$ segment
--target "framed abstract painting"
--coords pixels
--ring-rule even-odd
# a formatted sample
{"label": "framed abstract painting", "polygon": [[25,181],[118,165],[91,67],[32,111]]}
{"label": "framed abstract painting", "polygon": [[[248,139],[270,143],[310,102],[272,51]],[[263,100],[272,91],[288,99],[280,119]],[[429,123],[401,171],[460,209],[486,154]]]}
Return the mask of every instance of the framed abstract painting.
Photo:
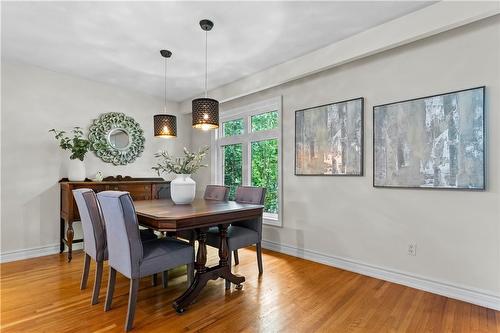
{"label": "framed abstract painting", "polygon": [[295,175],[358,176],[363,176],[363,125],[364,101],[362,97],[296,111],[295,116]]}
{"label": "framed abstract painting", "polygon": [[412,188],[456,189],[485,190],[485,87],[474,88],[377,106],[373,107],[373,187]]}

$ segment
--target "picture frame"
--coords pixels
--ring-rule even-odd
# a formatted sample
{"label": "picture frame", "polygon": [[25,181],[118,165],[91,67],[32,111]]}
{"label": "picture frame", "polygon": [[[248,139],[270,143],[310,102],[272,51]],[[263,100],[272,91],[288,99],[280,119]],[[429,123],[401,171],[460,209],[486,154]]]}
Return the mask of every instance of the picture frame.
{"label": "picture frame", "polygon": [[307,108],[295,111],[295,141],[294,172],[295,176],[364,176],[364,97],[350,99]]}
{"label": "picture frame", "polygon": [[373,187],[378,188],[428,189],[455,190],[475,190],[482,191],[486,189],[486,157],[485,86],[475,87],[373,106],[373,115],[372,155],[373,161]]}

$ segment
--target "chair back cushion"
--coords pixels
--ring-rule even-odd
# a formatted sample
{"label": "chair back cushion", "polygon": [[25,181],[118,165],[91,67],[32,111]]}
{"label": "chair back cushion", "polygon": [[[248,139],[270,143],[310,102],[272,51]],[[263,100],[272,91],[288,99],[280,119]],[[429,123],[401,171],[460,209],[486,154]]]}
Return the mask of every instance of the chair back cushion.
{"label": "chair back cushion", "polygon": [[72,191],[78,208],[84,236],[84,251],[96,261],[101,261],[105,260],[106,244],[105,226],[95,192],[91,189],[76,189]]}
{"label": "chair back cushion", "polygon": [[228,200],[229,192],[229,187],[227,186],[215,185],[207,185],[206,188],[204,195],[204,199],[207,200],[226,201]]}
{"label": "chair back cushion", "polygon": [[263,205],[265,200],[266,189],[261,187],[245,186],[239,186],[236,191],[235,197],[235,201],[241,203]]}
{"label": "chair back cushion", "polygon": [[98,193],[97,196],[102,209],[103,214],[106,225],[106,234],[108,250],[109,265],[121,273],[129,278],[136,278],[140,277],[139,270],[140,263],[143,257],[143,249],[134,205],[129,193],[120,191],[105,191]]}
{"label": "chair back cushion", "polygon": [[[241,186],[237,188],[235,196],[235,201],[241,203],[263,205],[265,201],[266,190],[265,188],[248,186]],[[260,242],[262,238],[262,218],[257,219],[242,221],[233,223],[231,224],[235,226],[239,226],[253,230],[257,232],[259,241]]]}

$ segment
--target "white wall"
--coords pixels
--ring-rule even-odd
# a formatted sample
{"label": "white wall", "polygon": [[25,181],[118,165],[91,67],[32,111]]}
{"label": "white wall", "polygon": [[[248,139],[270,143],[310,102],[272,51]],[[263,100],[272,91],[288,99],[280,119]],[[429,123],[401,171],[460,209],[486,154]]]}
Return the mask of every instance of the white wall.
{"label": "white wall", "polygon": [[[224,103],[221,108],[227,110],[279,95],[283,95],[283,185],[284,189],[283,228],[265,227],[264,236],[268,246],[288,252],[332,263],[354,263],[354,267],[376,268],[388,272],[398,272],[398,277],[417,277],[421,283],[438,283],[440,288],[451,286],[460,292],[486,295],[493,305],[500,309],[500,153],[498,146],[500,138],[500,16],[487,19],[375,55],[258,93]],[[486,84],[487,160],[487,190],[483,192],[440,190],[383,189],[372,188],[372,107],[379,104],[478,86]],[[294,111],[305,108],[357,97],[365,97],[365,177],[294,177]],[[193,148],[208,141],[200,132],[193,132]],[[231,96],[231,85],[213,91],[213,96]],[[417,257],[406,255],[409,242],[417,242]],[[198,176],[198,183],[210,183],[209,173]]]}
{"label": "white wall", "polygon": [[[208,167],[199,169],[200,170],[191,177],[196,181],[197,185],[196,187],[197,193],[196,195],[200,197],[203,196],[206,186],[206,185],[211,184],[211,172],[212,172],[210,164],[211,162],[211,155],[210,150],[205,160],[204,164],[209,166]],[[193,150],[197,150],[207,145],[210,146],[211,144],[211,131],[205,131],[198,129],[192,128],[191,146]]]}
{"label": "white wall", "polygon": [[[57,142],[48,130],[52,128],[68,130],[75,126],[79,126],[87,130],[93,119],[106,112],[122,112],[134,118],[143,128],[146,140],[144,153],[133,163],[122,167],[103,162],[91,152],[87,153],[85,160],[88,177],[93,177],[99,169],[106,175],[126,175],[140,177],[152,177],[156,176],[151,167],[153,163],[153,153],[161,149],[166,149],[174,153],[180,153],[183,146],[190,146],[190,116],[178,116],[178,138],[169,140],[153,137],[153,115],[162,111],[162,99],[116,87],[23,64],[2,63],[1,118],[1,176],[2,180],[1,195],[2,210],[1,214],[1,247],[2,255],[25,249],[50,247],[59,242],[59,191],[58,180],[66,176],[66,164],[69,154],[60,150]],[[169,106],[171,112],[177,112],[178,104],[172,102]],[[79,230],[75,229],[75,238],[79,237]]]}

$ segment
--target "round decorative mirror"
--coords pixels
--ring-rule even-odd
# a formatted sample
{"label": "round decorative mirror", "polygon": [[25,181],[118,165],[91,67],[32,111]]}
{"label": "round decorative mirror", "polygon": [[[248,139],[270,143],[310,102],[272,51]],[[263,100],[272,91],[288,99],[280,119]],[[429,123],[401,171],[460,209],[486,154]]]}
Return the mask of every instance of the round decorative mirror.
{"label": "round decorative mirror", "polygon": [[129,117],[122,113],[111,112],[111,113],[102,114],[98,119],[95,119],[89,129],[89,140],[91,144],[91,150],[105,162],[112,163],[115,165],[124,165],[132,162],[141,154],[144,149],[144,145],[145,139],[141,127],[133,118]]}
{"label": "round decorative mirror", "polygon": [[108,134],[108,143],[114,148],[120,150],[126,150],[130,145],[130,140],[128,132],[124,129],[120,128],[117,128],[110,130]]}

